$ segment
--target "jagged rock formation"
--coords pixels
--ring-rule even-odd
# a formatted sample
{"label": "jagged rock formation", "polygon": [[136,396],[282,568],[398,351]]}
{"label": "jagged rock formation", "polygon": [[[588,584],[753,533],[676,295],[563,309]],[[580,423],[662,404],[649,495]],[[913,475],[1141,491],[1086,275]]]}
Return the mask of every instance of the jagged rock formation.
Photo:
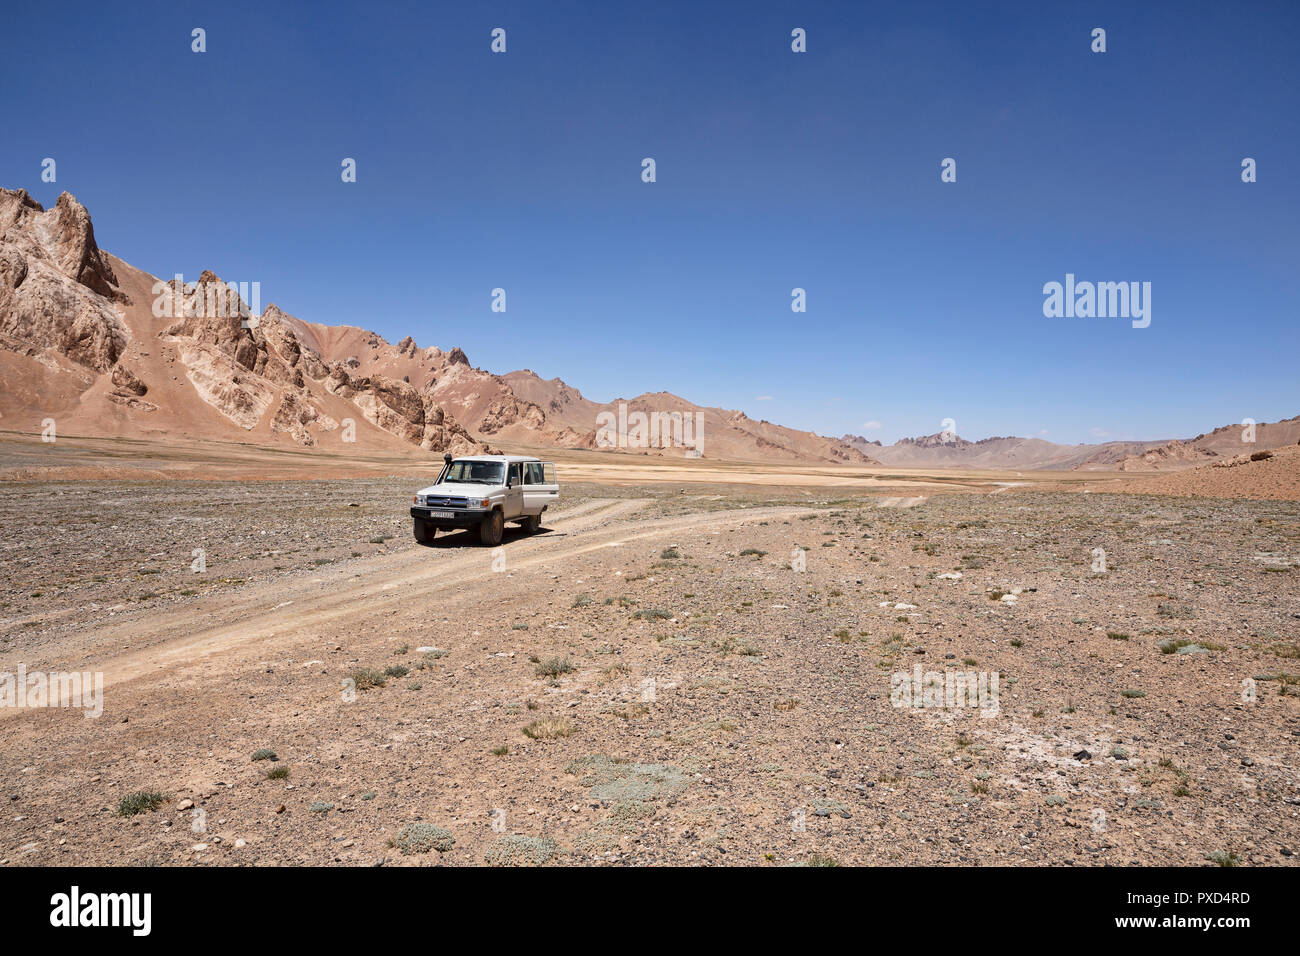
{"label": "jagged rock formation", "polygon": [[[371,448],[391,443],[459,454],[490,451],[431,398],[408,384],[379,377],[351,376],[341,363],[327,362],[300,342],[292,319],[274,305],[255,317],[237,291],[208,270],[193,283],[159,281],[115,260],[98,247],[86,208],[65,192],[49,212],[22,190],[0,190],[0,366],[7,382],[19,385],[0,398],[0,414],[7,418],[41,415],[73,420],[78,430],[90,434],[185,434],[201,438],[227,438],[226,428],[252,433],[255,440],[287,439],[302,447],[315,447],[323,434]],[[125,291],[119,273],[128,277],[133,293]]]}
{"label": "jagged rock formation", "polygon": [[1274,423],[1242,424],[1227,425],[1186,440],[1175,440],[1147,450],[1140,454],[1127,456],[1117,463],[1116,470],[1137,472],[1166,470],[1195,467],[1206,464],[1221,464],[1224,457],[1234,461],[1249,460],[1251,454],[1296,444],[1300,439],[1300,416]]}
{"label": "jagged rock formation", "polygon": [[96,372],[108,372],[123,351],[131,334],[113,306],[126,298],[117,286],[117,277],[98,248],[87,211],[66,192],[49,212],[22,190],[0,189],[0,344],[11,349],[51,349]]}
{"label": "jagged rock formation", "polygon": [[[1300,499],[1300,448],[1293,444],[1284,444],[1270,450],[1263,449],[1228,457],[1221,455],[1199,466],[1170,470],[1150,470],[1115,481],[1099,482],[1092,490],[1109,492],[1295,501]],[[1227,426],[1239,430],[1241,426]]]}

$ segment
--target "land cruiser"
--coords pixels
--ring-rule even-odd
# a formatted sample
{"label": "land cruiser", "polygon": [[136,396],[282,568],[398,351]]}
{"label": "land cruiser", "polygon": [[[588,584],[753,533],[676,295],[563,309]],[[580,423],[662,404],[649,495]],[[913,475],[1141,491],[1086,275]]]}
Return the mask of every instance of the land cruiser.
{"label": "land cruiser", "polygon": [[495,547],[502,541],[505,521],[518,522],[528,534],[540,530],[542,513],[559,497],[554,463],[523,456],[468,456],[454,459],[446,453],[443,468],[436,482],[416,493],[411,511],[415,539],[422,544],[431,544],[438,529],[445,530],[478,527],[480,542]]}

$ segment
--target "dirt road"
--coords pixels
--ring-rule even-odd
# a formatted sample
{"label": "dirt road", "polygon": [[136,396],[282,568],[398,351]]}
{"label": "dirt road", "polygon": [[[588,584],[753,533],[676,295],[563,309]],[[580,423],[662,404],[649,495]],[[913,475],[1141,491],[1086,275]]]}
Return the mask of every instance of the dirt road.
{"label": "dirt road", "polygon": [[[558,513],[537,536],[525,537],[513,527],[505,542],[510,550],[484,549],[470,532],[439,536],[432,547],[401,551],[352,562],[337,571],[287,584],[278,582],[254,586],[233,599],[218,599],[163,612],[142,612],[98,630],[96,640],[106,647],[131,646],[127,653],[99,657],[92,651],[76,665],[80,668],[102,671],[107,686],[161,672],[183,674],[193,667],[210,668],[213,657],[235,651],[260,654],[262,649],[245,647],[263,642],[293,642],[338,623],[357,624],[407,610],[435,607],[449,592],[489,584],[494,575],[563,566],[567,560],[603,549],[624,547],[630,543],[662,539],[702,526],[735,528],[750,522],[786,518],[809,510],[796,508],[757,508],[731,512],[637,520],[634,514],[648,503],[648,499],[595,500]],[[221,624],[203,627],[216,616]]]}

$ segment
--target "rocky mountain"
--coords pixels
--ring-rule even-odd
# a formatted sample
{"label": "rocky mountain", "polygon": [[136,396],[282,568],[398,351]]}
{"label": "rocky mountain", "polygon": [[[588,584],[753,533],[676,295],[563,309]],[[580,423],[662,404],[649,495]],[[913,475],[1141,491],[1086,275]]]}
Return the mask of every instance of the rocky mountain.
{"label": "rocky mountain", "polygon": [[358,376],[302,346],[288,317],[273,305],[256,318],[234,290],[209,271],[192,284],[164,283],[99,249],[87,210],[66,192],[48,212],[23,190],[0,190],[0,368],[7,386],[0,398],[0,424],[10,429],[40,431],[42,421],[53,419],[57,434],[124,437],[179,436],[231,441],[367,450],[417,448],[462,453],[489,449],[431,399],[406,383],[379,376]]}
{"label": "rocky mountain", "polygon": [[1259,451],[1273,450],[1297,444],[1300,440],[1300,416],[1274,423],[1242,424],[1227,425],[1187,440],[1177,440],[1155,446],[1142,452],[1126,456],[1117,463],[1116,470],[1137,472],[1169,470],[1195,467],[1200,465],[1232,463]]}
{"label": "rocky mountain", "polygon": [[[635,430],[635,415],[672,417],[672,429],[686,416],[692,417],[704,457],[734,460],[775,460],[870,464],[871,459],[836,439],[751,419],[739,411],[699,406],[671,393],[659,392],[603,403],[592,401],[559,378],[543,379],[530,369],[498,375],[472,366],[461,349],[420,348],[409,336],[393,346],[375,333],[353,327],[329,327],[293,319],[300,340],[325,359],[364,374],[379,374],[409,382],[450,412],[472,432],[485,440],[524,445],[608,450],[665,457],[687,457],[690,453],[689,442],[679,441],[675,431],[657,444]],[[613,433],[602,434],[601,423],[613,419]]]}
{"label": "rocky mountain", "polygon": [[116,303],[129,303],[107,258],[99,251],[88,214],[68,193],[61,196],[55,208],[47,212],[24,191],[0,193],[0,301],[0,341],[10,350],[52,350],[95,372],[103,373],[113,369],[130,335],[115,307]]}
{"label": "rocky mountain", "polygon": [[1300,446],[1292,444],[1270,449],[1260,449],[1247,453],[1217,456],[1206,465],[1163,470],[1141,469],[1131,476],[1118,481],[1100,482],[1091,490],[1109,492],[1149,494],[1190,495],[1210,497],[1263,499],[1294,501],[1300,499]]}
{"label": "rocky mountain", "polygon": [[[87,209],[67,192],[47,211],[24,190],[0,189],[0,375],[0,429],[37,432],[52,418],[59,434],[104,437],[181,437],[346,452],[363,451],[483,453],[512,445],[593,449],[661,456],[691,456],[693,443],[709,458],[869,463],[869,458],[841,441],[752,419],[737,411],[699,407],[665,392],[600,405],[558,379],[543,380],[529,370],[500,376],[473,366],[461,349],[420,348],[409,336],[392,345],[376,334],[353,326],[326,326],[299,319],[273,304],[256,316],[237,290],[207,270],[194,283],[163,282],[99,248]],[[650,429],[638,426],[639,415],[651,419]]]}
{"label": "rocky mountain", "polygon": [[1214,462],[1220,458],[1296,444],[1300,437],[1300,417],[1271,424],[1258,424],[1253,431],[1254,443],[1244,442],[1246,426],[1232,424],[1189,440],[1117,441],[1093,444],[1062,445],[1039,439],[998,436],[971,442],[952,433],[941,432],[916,438],[904,438],[889,446],[850,434],[840,440],[890,467],[948,467],[973,469],[1143,471],[1174,470]]}
{"label": "rocky mountain", "polygon": [[1114,442],[1096,445],[1062,445],[1040,439],[1013,437],[992,437],[972,442],[948,431],[915,438],[904,438],[891,445],[869,442],[860,436],[846,435],[840,440],[870,455],[887,467],[947,467],[977,469],[1041,469],[1064,470],[1094,466],[1101,467],[1107,458],[1117,461],[1128,455],[1139,453],[1162,442]]}

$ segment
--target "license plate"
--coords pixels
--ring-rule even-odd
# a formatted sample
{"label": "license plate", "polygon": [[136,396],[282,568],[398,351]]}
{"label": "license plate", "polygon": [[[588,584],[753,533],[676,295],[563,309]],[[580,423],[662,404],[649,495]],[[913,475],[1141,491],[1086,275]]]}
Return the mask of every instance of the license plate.
{"label": "license plate", "polygon": [[453,513],[449,511],[429,511],[429,518],[444,519],[450,519],[454,517]]}

